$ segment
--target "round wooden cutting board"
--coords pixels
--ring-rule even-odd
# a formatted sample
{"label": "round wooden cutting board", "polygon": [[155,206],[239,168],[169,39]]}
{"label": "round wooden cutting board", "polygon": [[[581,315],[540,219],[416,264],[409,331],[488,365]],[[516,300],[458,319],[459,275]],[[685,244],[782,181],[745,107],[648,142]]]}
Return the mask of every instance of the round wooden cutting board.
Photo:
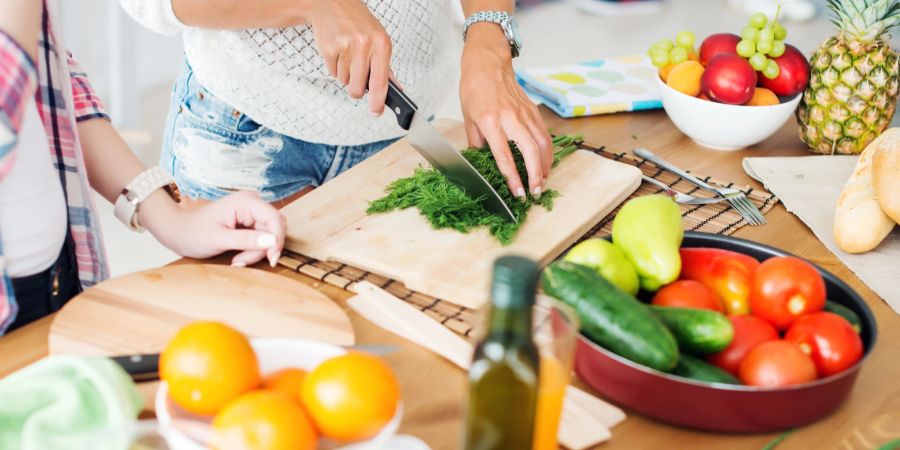
{"label": "round wooden cutting board", "polygon": [[354,344],[354,335],[350,320],[340,307],[314,288],[288,278],[259,270],[218,265],[186,265],[164,267],[118,277],[96,285],[70,301],[53,319],[49,336],[49,352],[94,356],[128,355],[160,352],[168,341],[182,326],[197,320],[216,320],[230,325],[251,337],[291,337],[315,340],[345,346]]}

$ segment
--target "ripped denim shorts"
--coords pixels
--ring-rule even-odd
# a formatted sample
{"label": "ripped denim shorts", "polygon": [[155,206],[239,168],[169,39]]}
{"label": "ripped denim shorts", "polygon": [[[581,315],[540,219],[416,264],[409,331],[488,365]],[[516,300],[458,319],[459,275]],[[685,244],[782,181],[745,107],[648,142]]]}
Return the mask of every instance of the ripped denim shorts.
{"label": "ripped denim shorts", "polygon": [[275,202],[290,196],[308,186],[318,186],[393,143],[395,139],[354,146],[340,146],[312,143],[285,136],[260,125],[249,117],[215,97],[197,81],[188,63],[174,85],[159,165],[172,175],[183,193],[192,198],[215,200],[238,190],[257,191],[266,201]]}

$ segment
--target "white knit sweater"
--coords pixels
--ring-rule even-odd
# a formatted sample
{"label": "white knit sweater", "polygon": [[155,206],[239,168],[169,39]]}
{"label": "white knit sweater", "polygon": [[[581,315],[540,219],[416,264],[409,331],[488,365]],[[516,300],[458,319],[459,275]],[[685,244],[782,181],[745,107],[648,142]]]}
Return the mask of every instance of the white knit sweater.
{"label": "white knit sweater", "polygon": [[[182,31],[186,56],[199,82],[216,96],[261,124],[277,132],[305,141],[335,145],[358,145],[401,136],[403,132],[392,113],[387,112],[377,119],[369,114],[367,99],[357,101],[350,97],[346,88],[330,76],[315,46],[313,32],[308,25],[281,29],[213,30],[184,26],[175,15],[170,0],[118,0],[125,11],[139,23],[156,32],[172,35]],[[452,59],[450,53],[453,36],[450,0],[365,0],[366,4],[388,33],[393,43],[391,67],[405,90],[427,116],[432,115],[447,92]]]}

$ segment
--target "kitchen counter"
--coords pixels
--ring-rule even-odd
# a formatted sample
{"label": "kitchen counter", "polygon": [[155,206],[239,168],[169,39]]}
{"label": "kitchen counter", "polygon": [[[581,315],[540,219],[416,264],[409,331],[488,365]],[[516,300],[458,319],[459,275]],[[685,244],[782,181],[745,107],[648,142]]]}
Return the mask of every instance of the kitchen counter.
{"label": "kitchen counter", "polygon": [[[801,428],[786,439],[780,448],[813,448],[870,449],[900,436],[900,360],[900,318],[818,241],[800,220],[778,205],[766,216],[769,224],[758,227],[743,227],[734,236],[766,243],[809,259],[837,275],[860,293],[872,309],[879,326],[879,341],[863,367],[851,396],[837,412],[820,422]],[[565,120],[542,108],[544,118],[555,133],[582,133],[589,144],[604,145],[619,153],[639,146],[650,148],[667,159],[693,172],[739,183],[759,186],[742,171],[741,158],[748,156],[803,156],[808,154],[803,143],[796,136],[796,126],[792,120],[774,137],[756,146],[739,152],[722,152],[703,149],[678,132],[661,111]],[[369,323],[354,313],[349,312],[360,344],[394,344],[401,350],[384,358],[395,370],[401,383],[406,410],[401,431],[424,438],[435,450],[459,449],[464,403],[465,373],[446,361]],[[695,431],[671,426],[631,413],[626,421],[612,429],[613,439],[597,448],[638,450],[664,448],[759,449],[779,434],[731,435]],[[47,336],[51,318],[46,318],[0,338],[0,377],[47,354]],[[271,269],[266,269],[314,286],[343,306],[351,294],[281,267]],[[190,264],[191,260],[180,260],[177,264]]]}

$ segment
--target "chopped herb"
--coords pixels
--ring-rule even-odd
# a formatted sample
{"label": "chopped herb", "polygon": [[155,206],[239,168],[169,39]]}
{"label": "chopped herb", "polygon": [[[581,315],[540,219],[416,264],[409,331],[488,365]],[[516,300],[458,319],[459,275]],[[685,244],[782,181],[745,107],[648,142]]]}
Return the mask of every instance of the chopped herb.
{"label": "chopped herb", "polygon": [[631,135],[632,139],[636,140],[639,138],[635,135],[633,134]]}
{"label": "chopped herb", "polygon": [[[553,200],[560,194],[552,190],[545,191],[537,201],[529,193],[524,201],[514,198],[496,164],[490,149],[486,147],[462,150],[462,154],[484,177],[506,203],[517,219],[517,223],[510,222],[499,216],[490,213],[483,205],[483,198],[472,199],[435,169],[417,167],[412,176],[393,181],[386,189],[387,195],[370,203],[366,213],[372,214],[413,207],[418,208],[421,215],[425,217],[435,229],[451,228],[462,233],[467,233],[474,228],[487,227],[490,233],[504,245],[511,243],[532,205],[539,204],[547,210],[552,210]],[[554,165],[577,149],[577,143],[581,141],[581,136],[561,135],[553,138],[554,152]],[[528,186],[527,173],[524,161],[514,144],[510,142],[518,172],[524,184]]]}

